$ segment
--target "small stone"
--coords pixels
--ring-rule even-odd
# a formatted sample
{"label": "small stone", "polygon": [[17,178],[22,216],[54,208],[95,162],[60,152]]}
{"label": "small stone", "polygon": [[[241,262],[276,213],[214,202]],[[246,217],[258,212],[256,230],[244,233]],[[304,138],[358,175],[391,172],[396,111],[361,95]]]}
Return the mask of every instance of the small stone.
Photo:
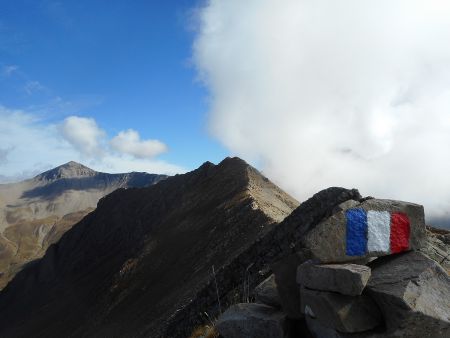
{"label": "small stone", "polygon": [[254,291],[255,297],[255,302],[275,307],[276,308],[281,308],[281,301],[278,292],[274,274],[272,274],[266,279],[257,286]]}
{"label": "small stone", "polygon": [[299,266],[297,272],[297,282],[303,286],[310,289],[326,291],[333,291],[345,295],[354,296],[361,295],[368,281],[371,274],[371,271],[369,267],[363,265],[351,264],[341,264],[319,265],[313,264],[310,262],[306,262]]}
{"label": "small stone", "polygon": [[382,324],[382,316],[377,306],[370,297],[364,295],[355,297],[342,295],[335,293],[324,291],[319,291],[301,288],[301,301],[302,311],[313,317],[325,327],[345,333],[351,333],[367,331],[376,327]]}
{"label": "small stone", "polygon": [[285,333],[287,328],[286,315],[280,311],[272,307],[266,305],[253,303],[243,303],[234,305],[221,315],[216,323],[216,328],[223,338],[281,338],[285,337]]}

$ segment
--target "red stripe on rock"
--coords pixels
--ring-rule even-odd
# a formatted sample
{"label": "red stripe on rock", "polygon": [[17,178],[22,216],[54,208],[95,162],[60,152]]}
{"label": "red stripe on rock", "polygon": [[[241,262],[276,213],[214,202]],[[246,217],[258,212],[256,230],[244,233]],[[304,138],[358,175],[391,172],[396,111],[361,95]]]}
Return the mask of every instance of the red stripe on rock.
{"label": "red stripe on rock", "polygon": [[410,223],[409,219],[407,215],[403,213],[392,213],[391,218],[391,224],[390,241],[391,253],[398,253],[409,249],[410,227]]}

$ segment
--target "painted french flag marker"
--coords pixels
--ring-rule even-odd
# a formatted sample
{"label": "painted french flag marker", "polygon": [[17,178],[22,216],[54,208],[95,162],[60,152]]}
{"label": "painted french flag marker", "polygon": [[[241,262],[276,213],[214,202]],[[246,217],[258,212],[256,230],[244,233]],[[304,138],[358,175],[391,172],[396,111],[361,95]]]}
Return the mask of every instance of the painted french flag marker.
{"label": "painted french flag marker", "polygon": [[363,256],[367,253],[397,253],[408,250],[410,245],[409,241],[410,237],[410,221],[406,214],[399,212],[390,213],[386,211],[366,211],[361,208],[355,208],[346,210],[346,256]]}
{"label": "painted french flag marker", "polygon": [[390,247],[390,230],[391,216],[389,212],[385,211],[367,211],[368,227],[368,234],[367,252],[378,252],[389,253]]}
{"label": "painted french flag marker", "polygon": [[396,253],[404,251],[409,249],[410,227],[410,223],[409,219],[407,215],[403,213],[392,213],[391,218],[391,224],[390,241],[391,253]]}
{"label": "painted french flag marker", "polygon": [[356,209],[348,209],[346,212],[346,217],[347,221],[346,226],[346,256],[360,256],[365,255],[366,251],[367,237],[366,238],[367,228],[367,217],[366,213],[364,209],[354,208]]}

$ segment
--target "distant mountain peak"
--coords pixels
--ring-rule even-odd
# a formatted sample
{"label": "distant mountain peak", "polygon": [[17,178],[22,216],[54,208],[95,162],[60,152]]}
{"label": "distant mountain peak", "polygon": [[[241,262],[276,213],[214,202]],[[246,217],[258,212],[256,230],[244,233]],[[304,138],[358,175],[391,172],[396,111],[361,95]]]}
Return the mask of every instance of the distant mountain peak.
{"label": "distant mountain peak", "polygon": [[97,172],[75,161],[71,161],[36,176],[35,179],[40,180],[46,180],[50,181],[58,179],[67,178],[89,177],[94,176],[98,173]]}

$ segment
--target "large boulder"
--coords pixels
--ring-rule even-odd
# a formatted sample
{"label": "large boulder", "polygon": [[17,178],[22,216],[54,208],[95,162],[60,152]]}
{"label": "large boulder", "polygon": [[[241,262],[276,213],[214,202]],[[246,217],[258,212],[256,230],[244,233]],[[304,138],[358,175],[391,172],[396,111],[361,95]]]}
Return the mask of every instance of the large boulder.
{"label": "large boulder", "polygon": [[380,311],[377,306],[370,297],[364,295],[360,296],[347,296],[331,292],[312,290],[301,287],[301,302],[302,310],[306,315],[316,319],[324,326],[337,331],[345,333],[351,333],[368,331],[382,324],[382,317]]}
{"label": "large boulder", "polygon": [[278,292],[274,273],[266,279],[257,286],[254,291],[255,301],[259,303],[271,306],[277,308],[281,308],[281,300]]}
{"label": "large boulder", "polygon": [[344,295],[354,296],[361,295],[368,281],[371,274],[371,270],[368,266],[353,264],[338,264],[318,265],[311,262],[306,262],[299,266],[297,272],[297,283],[307,288],[317,290],[337,292]]}
{"label": "large boulder", "polygon": [[328,218],[324,220],[305,235],[302,244],[311,250],[314,257],[323,263],[354,262],[366,258],[383,256],[414,249],[418,250],[425,245],[426,237],[423,206],[411,203],[390,200],[368,199],[358,204],[353,203],[346,205],[347,209],[343,208]]}
{"label": "large boulder", "polygon": [[225,338],[284,338],[287,327],[286,315],[278,310],[272,307],[266,305],[253,303],[242,303],[234,305],[229,308],[221,315],[216,323],[216,327],[221,336]]}
{"label": "large boulder", "polygon": [[450,278],[440,266],[422,253],[413,251],[406,253],[378,259],[372,263],[372,275],[366,288],[370,296],[377,302],[383,313],[387,328],[387,335],[398,337],[429,337],[437,338],[450,337]]}

